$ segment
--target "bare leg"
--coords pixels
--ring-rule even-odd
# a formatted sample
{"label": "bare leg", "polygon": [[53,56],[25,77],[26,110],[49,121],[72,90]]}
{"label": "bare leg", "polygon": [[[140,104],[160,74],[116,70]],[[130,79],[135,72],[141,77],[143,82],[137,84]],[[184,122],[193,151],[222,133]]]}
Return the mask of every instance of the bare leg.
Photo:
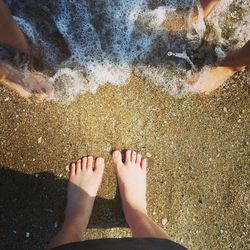
{"label": "bare leg", "polygon": [[90,157],[85,157],[72,164],[70,174],[68,186],[67,200],[67,204],[65,216],[65,220],[62,227],[61,231],[53,238],[47,249],[51,249],[58,246],[69,243],[74,242],[81,241],[83,234],[86,230],[92,211],[96,195],[101,183],[104,169],[104,158],[97,158],[96,162],[94,162],[93,157],[89,156]]}
{"label": "bare leg", "polygon": [[244,70],[247,65],[250,65],[250,39],[242,48],[231,53],[220,62],[219,62],[218,66],[213,67],[201,74],[198,80],[195,84],[191,86],[191,90],[195,91],[196,92],[208,94],[219,87],[219,86],[223,85],[226,81],[228,79],[237,72]]}
{"label": "bare leg", "polygon": [[13,19],[9,10],[2,0],[0,0],[0,17],[1,15],[0,22],[0,43],[6,44],[7,45],[13,48],[20,50],[20,51],[25,53],[29,53],[30,49],[24,35]]}
{"label": "bare leg", "polygon": [[[10,88],[18,92],[22,97],[29,98],[33,94],[38,94],[41,99],[47,96],[52,96],[54,93],[54,88],[47,82],[45,78],[40,75],[31,74],[30,72],[19,72],[10,66],[2,63],[0,63],[0,78],[1,82]],[[12,17],[10,12],[2,0],[0,0],[0,42],[6,45],[25,53],[30,53],[30,49],[24,35],[15,22]]]}
{"label": "bare leg", "polygon": [[113,162],[118,181],[120,194],[121,194],[122,204],[126,220],[132,231],[133,237],[149,237],[169,239],[164,230],[159,227],[147,214],[146,191],[146,174],[147,160],[142,158],[140,154],[133,151],[127,150],[126,155],[125,163],[122,162],[120,150],[113,153]]}
{"label": "bare leg", "polygon": [[219,63],[219,66],[224,67],[232,68],[233,70],[238,71],[244,68],[246,67],[244,66],[250,65],[250,39],[243,47],[231,53]]}
{"label": "bare leg", "polygon": [[204,17],[207,17],[209,15],[219,2],[221,0],[200,0],[200,3],[204,13]]}

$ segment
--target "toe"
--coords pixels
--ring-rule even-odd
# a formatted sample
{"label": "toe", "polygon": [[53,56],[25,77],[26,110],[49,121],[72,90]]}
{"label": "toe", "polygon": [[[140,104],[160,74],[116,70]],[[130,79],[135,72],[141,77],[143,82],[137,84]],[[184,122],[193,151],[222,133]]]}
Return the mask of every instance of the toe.
{"label": "toe", "polygon": [[141,158],[142,158],[140,153],[137,153],[136,158],[136,165],[140,166],[141,162]]}
{"label": "toe", "polygon": [[104,167],[104,159],[100,157],[99,156],[96,160],[95,164],[95,168],[94,171],[98,173],[103,173]]}
{"label": "toe", "polygon": [[76,164],[74,163],[71,164],[70,173],[70,177],[74,177],[76,172]]}
{"label": "toe", "polygon": [[87,166],[87,157],[83,157],[82,160],[82,170],[85,170],[86,172]]}
{"label": "toe", "polygon": [[79,159],[76,164],[76,173],[82,172],[81,171],[81,159]]}
{"label": "toe", "polygon": [[131,162],[131,150],[127,150],[126,152],[125,159],[125,163],[127,164]]}
{"label": "toe", "polygon": [[121,152],[117,150],[115,151],[114,151],[112,155],[113,161],[115,164],[120,164],[122,161]]}
{"label": "toe", "polygon": [[131,158],[132,163],[135,163],[136,162],[136,158],[137,154],[134,150],[132,153],[132,158],[131,156],[132,160]]}
{"label": "toe", "polygon": [[93,157],[92,156],[88,156],[87,161],[87,170],[93,170]]}
{"label": "toe", "polygon": [[147,159],[145,158],[143,158],[141,162],[141,168],[146,171],[147,163]]}

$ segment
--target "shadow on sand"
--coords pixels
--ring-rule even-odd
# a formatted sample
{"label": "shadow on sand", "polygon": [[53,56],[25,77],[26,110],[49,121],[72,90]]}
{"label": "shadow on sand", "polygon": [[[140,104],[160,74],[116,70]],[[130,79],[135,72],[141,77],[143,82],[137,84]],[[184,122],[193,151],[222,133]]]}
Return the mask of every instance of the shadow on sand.
{"label": "shadow on sand", "polygon": [[[57,178],[54,174],[47,172],[43,172],[32,175],[25,174],[6,167],[0,166],[0,220],[1,224],[0,231],[0,249],[10,250],[11,249],[41,249],[45,247],[47,243],[59,229],[64,218],[64,211],[66,203],[66,196],[67,180]],[[97,197],[93,213],[88,228],[99,228],[122,227],[126,225],[122,212],[118,191],[114,200],[109,200]]]}

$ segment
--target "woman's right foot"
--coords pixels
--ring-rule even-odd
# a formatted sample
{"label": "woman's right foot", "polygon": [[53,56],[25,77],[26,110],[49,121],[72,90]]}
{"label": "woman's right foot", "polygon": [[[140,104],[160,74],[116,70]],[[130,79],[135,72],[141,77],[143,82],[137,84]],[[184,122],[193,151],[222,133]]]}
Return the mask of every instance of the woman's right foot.
{"label": "woman's right foot", "polygon": [[125,162],[122,161],[121,151],[113,151],[113,163],[117,177],[123,208],[126,220],[127,220],[128,224],[133,215],[135,211],[140,213],[147,214],[146,191],[146,174],[147,160],[143,158],[140,154],[134,151],[126,150]]}
{"label": "woman's right foot", "polygon": [[215,66],[201,73],[196,83],[190,86],[190,89],[192,92],[199,93],[209,94],[221,86],[232,76],[237,72],[242,70],[245,68],[244,67],[236,69],[228,67],[219,66]]}

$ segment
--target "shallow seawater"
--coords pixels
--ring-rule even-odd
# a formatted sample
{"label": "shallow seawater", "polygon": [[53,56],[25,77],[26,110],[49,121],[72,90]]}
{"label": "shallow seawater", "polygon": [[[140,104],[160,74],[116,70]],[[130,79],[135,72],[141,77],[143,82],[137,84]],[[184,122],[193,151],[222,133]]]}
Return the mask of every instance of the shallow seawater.
{"label": "shallow seawater", "polygon": [[[186,20],[192,10],[192,1],[143,0],[125,1],[7,1],[16,19],[26,32],[42,60],[31,65],[19,63],[20,69],[40,71],[48,77],[58,92],[56,101],[28,102],[13,92],[1,86],[0,93],[0,249],[36,250],[45,248],[47,243],[59,229],[63,220],[68,174],[66,166],[84,155],[103,156],[106,163],[105,174],[85,239],[132,236],[125,223],[118,193],[116,180],[111,161],[111,152],[115,149],[135,149],[149,156],[147,199],[149,215],[174,239],[191,249],[248,249],[249,229],[249,118],[250,74],[249,70],[234,75],[224,87],[207,96],[188,93],[185,80],[195,69],[199,72],[223,55],[223,51],[242,46],[249,37],[248,29],[249,25],[249,1],[223,1],[207,21],[205,33],[204,26],[195,27],[198,32],[187,32],[181,16]],[[16,57],[4,52],[6,60],[16,64]],[[177,53],[185,59],[175,57],[170,53]],[[172,32],[179,24],[180,30]]]}
{"label": "shallow seawater", "polygon": [[[235,1],[229,0],[223,0],[205,23],[202,19],[202,11],[197,2],[190,0],[161,1],[144,0],[90,1],[86,0],[80,1],[68,1],[64,0],[56,1],[24,1],[8,0],[7,2],[15,19],[30,40],[42,66],[38,69],[48,76],[49,81],[55,86],[58,100],[71,100],[80,93],[89,91],[94,93],[100,85],[107,83],[118,85],[126,84],[133,73],[176,97],[192,91],[188,88],[187,79],[195,71],[199,72],[213,64],[219,58],[223,57],[226,51],[241,46],[250,38],[249,32],[250,22],[250,2],[239,0]],[[198,13],[199,21],[195,27],[189,28],[192,13]]]}

